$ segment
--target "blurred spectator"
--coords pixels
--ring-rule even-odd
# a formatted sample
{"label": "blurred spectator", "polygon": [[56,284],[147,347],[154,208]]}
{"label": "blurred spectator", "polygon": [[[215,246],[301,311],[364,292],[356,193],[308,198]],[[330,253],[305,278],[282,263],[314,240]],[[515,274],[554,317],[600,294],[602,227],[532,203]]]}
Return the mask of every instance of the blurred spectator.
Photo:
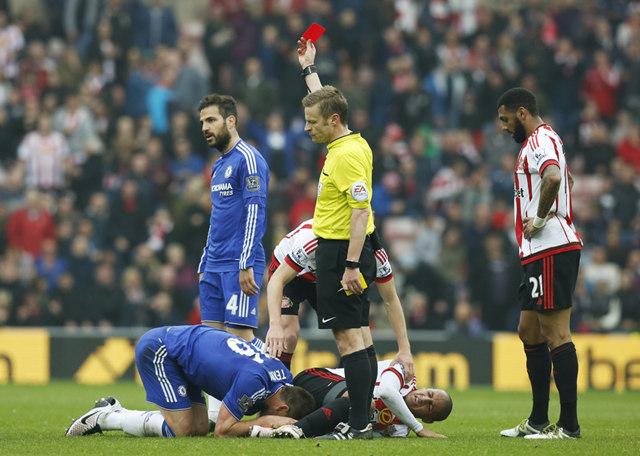
{"label": "blurred spectator", "polygon": [[159,46],[176,47],[178,27],[172,6],[168,6],[164,0],[150,0],[146,2],[139,1],[135,3],[137,7],[133,17],[133,26],[132,24],[134,44],[144,51],[150,51]]}
{"label": "blurred spectator", "polygon": [[[0,324],[89,326],[146,325],[199,321],[195,268],[207,233],[210,208],[209,177],[218,153],[206,147],[194,107],[209,88],[238,97],[241,135],[259,146],[271,166],[268,230],[263,241],[267,249],[302,220],[311,217],[325,150],[309,141],[299,100],[306,94],[294,49],[310,18],[329,26],[317,44],[317,66],[323,81],[340,87],[350,101],[349,127],[367,137],[374,152],[373,197],[376,221],[396,271],[399,292],[411,327],[477,334],[484,329],[515,330],[515,291],[520,281],[512,224],[513,170],[518,147],[496,122],[496,99],[508,88],[519,84],[537,93],[543,119],[561,134],[575,182],[571,216],[586,243],[582,256],[583,271],[576,288],[573,323],[581,331],[637,331],[640,288],[640,13],[637,2],[566,2],[562,4],[524,0],[516,8],[491,2],[412,2],[246,1],[170,2],[162,0],[45,0],[46,15],[37,15],[27,2],[2,2],[10,11],[0,13],[0,198]],[[88,306],[84,297],[100,294],[97,304]]]}
{"label": "blurred spectator", "polygon": [[17,210],[10,215],[7,222],[7,235],[8,245],[13,248],[23,251],[35,257],[41,254],[43,243],[47,240],[53,240],[55,237],[55,223],[53,218],[44,206],[44,202],[41,197],[40,193],[34,190],[30,190],[26,192],[25,207]]}
{"label": "blurred spectator", "polygon": [[38,129],[27,134],[18,147],[18,157],[25,168],[27,186],[44,190],[60,190],[65,186],[66,174],[71,165],[71,156],[68,142],[62,134],[52,130],[52,117],[45,113],[38,118]]}
{"label": "blurred spectator", "polygon": [[472,337],[481,335],[485,329],[481,319],[476,311],[465,297],[461,297],[454,306],[453,316],[454,318],[446,323],[446,330],[454,336],[470,336]]}

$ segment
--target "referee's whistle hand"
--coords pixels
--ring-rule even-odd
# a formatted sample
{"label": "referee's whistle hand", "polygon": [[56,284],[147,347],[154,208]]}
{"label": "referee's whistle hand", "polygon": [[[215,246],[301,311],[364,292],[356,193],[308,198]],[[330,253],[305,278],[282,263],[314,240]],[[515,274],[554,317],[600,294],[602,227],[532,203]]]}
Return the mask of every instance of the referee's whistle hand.
{"label": "referee's whistle hand", "polygon": [[363,290],[362,285],[360,281],[360,273],[359,269],[346,268],[341,282],[344,288],[344,289],[356,294],[362,294]]}
{"label": "referee's whistle hand", "polygon": [[240,286],[242,291],[245,295],[252,296],[256,295],[259,291],[259,287],[255,281],[252,267],[247,269],[241,269],[239,273],[239,278]]}

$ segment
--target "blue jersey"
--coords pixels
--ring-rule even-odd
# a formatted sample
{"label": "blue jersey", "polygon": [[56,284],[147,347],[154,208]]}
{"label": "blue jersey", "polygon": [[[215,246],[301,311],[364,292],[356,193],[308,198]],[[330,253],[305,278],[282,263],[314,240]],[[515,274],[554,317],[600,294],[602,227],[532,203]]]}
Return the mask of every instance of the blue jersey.
{"label": "blue jersey", "polygon": [[260,271],[264,271],[265,259],[262,238],[265,232],[267,191],[269,180],[269,171],[267,163],[259,152],[241,139],[232,149],[217,160],[212,169],[211,190],[212,207],[207,241],[197,272],[226,272],[253,267]]}
{"label": "blue jersey", "polygon": [[259,352],[242,339],[224,331],[202,325],[195,326],[177,326],[167,327],[164,341],[168,355],[181,367],[187,380],[210,395],[222,401],[234,417],[239,420],[245,415],[251,415],[258,412],[264,401],[286,385],[292,385],[293,377],[281,361]]}

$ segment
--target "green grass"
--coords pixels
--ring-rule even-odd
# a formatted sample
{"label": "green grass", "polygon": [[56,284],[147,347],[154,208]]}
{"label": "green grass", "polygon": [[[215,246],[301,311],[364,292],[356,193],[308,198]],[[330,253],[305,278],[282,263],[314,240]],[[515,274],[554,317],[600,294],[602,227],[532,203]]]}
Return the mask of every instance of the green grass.
{"label": "green grass", "polygon": [[[0,386],[0,455],[121,455],[134,456],[169,454],[237,455],[318,456],[345,454],[350,456],[387,454],[392,455],[489,455],[502,454],[571,455],[592,456],[606,454],[640,454],[640,393],[589,392],[581,395],[579,405],[583,438],[578,441],[530,441],[502,438],[497,435],[499,430],[516,424],[528,411],[530,400],[527,393],[496,393],[489,389],[477,388],[462,392],[453,392],[454,408],[452,415],[446,422],[432,425],[431,429],[449,436],[447,440],[427,440],[415,438],[367,441],[335,442],[235,439],[219,440],[209,437],[173,439],[128,437],[119,431],[80,438],[64,438],[63,433],[70,420],[88,410],[96,398],[110,393],[118,397],[126,407],[133,409],[148,409],[142,388],[134,383],[122,383],[104,387],[82,386],[69,382],[57,382],[45,387],[5,385]],[[558,415],[557,395],[553,395],[550,413],[552,418]]]}

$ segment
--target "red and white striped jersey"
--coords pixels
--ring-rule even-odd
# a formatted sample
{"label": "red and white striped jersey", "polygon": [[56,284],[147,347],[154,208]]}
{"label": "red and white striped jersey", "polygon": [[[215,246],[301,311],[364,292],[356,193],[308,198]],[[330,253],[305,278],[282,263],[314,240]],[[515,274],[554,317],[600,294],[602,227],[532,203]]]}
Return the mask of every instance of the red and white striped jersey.
{"label": "red and white striped jersey", "polygon": [[[314,282],[317,280],[315,275],[316,267],[315,250],[316,252],[318,242],[313,232],[312,218],[303,222],[292,231],[285,236],[275,248],[273,255],[279,264],[285,262],[291,267],[298,272],[298,277]],[[386,251],[382,248],[373,252],[376,258],[376,283],[383,283],[389,281],[393,276],[392,269]]]}
{"label": "red and white striped jersey", "polygon": [[[373,430],[383,436],[392,437],[406,437],[411,430],[408,424],[413,423],[415,425],[416,421],[411,412],[401,398],[405,398],[408,394],[417,389],[417,384],[415,376],[411,378],[407,383],[404,379],[405,372],[402,366],[398,363],[391,364],[391,360],[386,360],[382,361],[378,361],[378,373],[373,394]],[[386,404],[380,397],[379,391],[383,384],[387,384],[388,386],[397,390],[399,402],[396,404]],[[336,369],[326,369],[339,376],[345,378],[344,369],[340,368]],[[403,415],[406,421],[403,421],[399,415]],[[393,375],[386,375],[390,373]]]}
{"label": "red and white striped jersey", "polygon": [[[582,241],[573,224],[572,217],[571,192],[569,188],[568,170],[564,154],[562,141],[555,131],[548,125],[542,124],[526,139],[519,153],[514,172],[514,210],[516,238],[519,246],[519,255],[523,265],[547,256],[571,250],[578,250],[582,248]],[[542,229],[530,240],[526,240],[523,235],[523,219],[536,217],[539,203],[543,172],[551,164],[559,167],[562,178],[558,193],[550,211],[551,215]]]}
{"label": "red and white striped jersey", "polygon": [[65,183],[65,167],[70,155],[68,144],[64,136],[58,132],[52,132],[45,136],[36,131],[27,134],[19,146],[18,151],[18,157],[26,166],[26,182],[29,187],[36,187],[42,189],[59,189],[63,187]]}

